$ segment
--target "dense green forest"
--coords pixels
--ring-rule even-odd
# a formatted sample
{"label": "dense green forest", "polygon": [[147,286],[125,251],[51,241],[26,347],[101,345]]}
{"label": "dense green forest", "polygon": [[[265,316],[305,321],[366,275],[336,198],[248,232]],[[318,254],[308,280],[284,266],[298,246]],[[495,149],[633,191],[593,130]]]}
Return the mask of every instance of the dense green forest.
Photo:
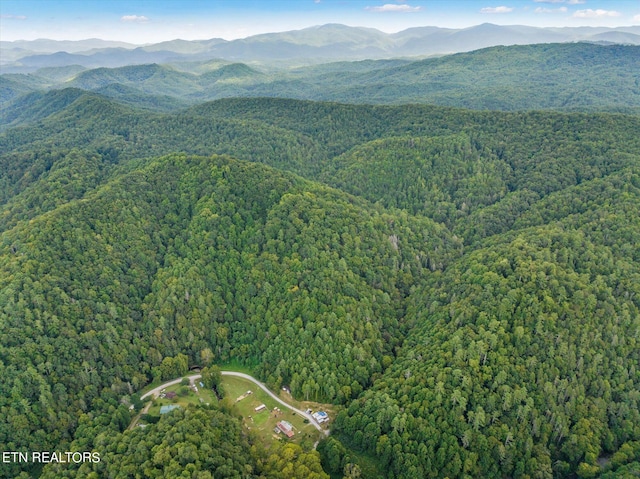
{"label": "dense green forest", "polygon": [[345,194],[260,165],[219,157],[190,157],[175,155],[147,162],[144,166],[117,176],[79,200],[73,200],[28,222],[22,222],[3,233],[2,314],[3,374],[4,430],[11,451],[37,444],[44,448],[69,442],[81,416],[95,409],[109,408],[105,398],[131,394],[152,379],[170,379],[186,372],[188,364],[235,360],[255,367],[268,382],[277,387],[285,380],[297,396],[344,402],[371,386],[374,378],[390,363],[401,337],[403,301],[416,277],[430,264],[442,268],[461,253],[461,242],[428,218],[413,221],[401,211],[390,213]]}
{"label": "dense green forest", "polygon": [[[104,461],[79,467],[2,465],[0,477],[131,477],[134,470],[146,477],[355,477],[375,460],[379,477],[623,477],[637,470],[640,450],[640,117],[626,114],[474,111],[427,105],[373,106],[262,98],[224,99],[171,113],[132,108],[95,93],[72,89],[43,93],[21,114],[29,123],[0,133],[0,449],[7,451],[48,450],[99,450]],[[266,451],[224,406],[174,412],[145,430],[128,431],[131,396],[150,382],[181,376],[191,365],[241,364],[275,388],[288,385],[296,398],[332,402],[342,408],[318,454],[288,443]]]}
{"label": "dense green forest", "polygon": [[102,448],[103,454],[99,462],[87,462],[78,466],[58,465],[49,467],[42,475],[42,479],[111,477],[115,478],[138,477],[148,477],[172,479],[185,478],[209,479],[218,478],[293,479],[330,479],[321,466],[319,454],[315,451],[305,452],[297,444],[279,444],[269,451],[250,445],[253,439],[242,433],[239,421],[229,414],[212,407],[197,407],[173,412],[160,418],[159,422],[144,429],[137,429],[124,433],[106,432],[96,438],[96,447]]}
{"label": "dense green forest", "polygon": [[528,109],[550,109],[566,111],[602,111],[640,113],[640,85],[637,72],[640,68],[640,46],[592,44],[587,42],[500,46],[439,57],[328,63],[299,67],[235,63],[221,60],[123,66],[118,68],[97,68],[81,71],[77,65],[41,69],[29,74],[0,74],[0,106],[4,111],[0,124],[0,130],[40,119],[41,113],[51,107],[50,99],[42,98],[43,90],[56,91],[69,88],[98,93],[123,104],[151,111],[176,111],[203,101],[239,97],[270,97],[372,104],[394,104],[421,103],[468,108],[510,111]]}

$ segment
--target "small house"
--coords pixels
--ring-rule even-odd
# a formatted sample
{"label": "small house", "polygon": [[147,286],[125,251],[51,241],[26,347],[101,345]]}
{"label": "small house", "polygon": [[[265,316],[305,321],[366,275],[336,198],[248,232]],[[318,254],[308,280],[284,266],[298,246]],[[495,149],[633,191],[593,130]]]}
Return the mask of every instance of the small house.
{"label": "small house", "polygon": [[329,418],[326,412],[322,411],[318,411],[318,412],[312,414],[312,417],[320,424],[329,421]]}
{"label": "small house", "polygon": [[277,429],[288,437],[290,438],[294,436],[293,427],[289,422],[283,420],[277,423]]}

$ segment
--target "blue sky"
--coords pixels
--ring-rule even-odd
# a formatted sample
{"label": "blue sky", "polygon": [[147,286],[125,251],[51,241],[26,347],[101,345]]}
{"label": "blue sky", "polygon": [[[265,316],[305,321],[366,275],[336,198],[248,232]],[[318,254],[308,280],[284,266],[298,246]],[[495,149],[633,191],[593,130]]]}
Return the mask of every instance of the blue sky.
{"label": "blue sky", "polygon": [[328,23],[341,23],[346,25],[371,27],[388,32],[395,32],[415,26],[466,27],[486,22],[506,25],[515,24],[538,26],[619,26],[640,25],[640,0],[350,0],[72,0],[0,0],[0,40],[48,38],[62,40],[76,40],[88,38],[100,38],[141,44],[181,38],[189,40],[215,38],[236,39],[260,33],[293,30]]}

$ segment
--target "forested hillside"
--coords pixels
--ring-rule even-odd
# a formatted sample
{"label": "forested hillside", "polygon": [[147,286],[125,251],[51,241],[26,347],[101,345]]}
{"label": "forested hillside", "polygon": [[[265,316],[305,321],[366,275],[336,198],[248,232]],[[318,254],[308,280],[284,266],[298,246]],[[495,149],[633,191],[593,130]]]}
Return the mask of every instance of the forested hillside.
{"label": "forested hillside", "polygon": [[[464,473],[474,477],[519,477],[534,470],[543,477],[560,476],[576,470],[580,477],[593,477],[598,471],[597,458],[615,452],[624,442],[636,440],[640,425],[638,383],[640,324],[639,318],[640,252],[637,243],[640,213],[640,177],[636,171],[625,173],[622,191],[611,191],[609,196],[600,195],[587,211],[574,213],[544,226],[526,228],[489,239],[411,296],[406,320],[415,325],[394,364],[372,389],[340,416],[337,426],[354,444],[382,457],[396,477],[420,477],[438,474],[456,477]],[[579,189],[563,197],[579,198]],[[558,195],[552,195],[548,202],[558,204]]]}
{"label": "forested hillside", "polygon": [[[143,469],[148,477],[173,477],[192,458],[191,475],[274,477],[283,466],[321,477],[339,477],[359,461],[375,461],[380,477],[622,477],[640,462],[640,136],[640,117],[625,114],[474,111],[426,105],[373,106],[262,98],[218,100],[175,113],[151,112],[120,104],[96,93],[68,90],[33,97],[32,108],[17,112],[32,123],[0,133],[0,375],[0,447],[4,450],[100,450],[105,464],[43,468],[42,477],[126,477],[127,471]],[[331,402],[342,407],[328,440],[318,447],[325,473],[320,471],[318,456],[291,444],[265,452],[224,408],[193,409],[168,416],[146,431],[123,432],[131,420],[127,401],[146,384],[183,375],[189,366],[231,363],[248,368],[272,387],[289,386],[295,398]],[[223,450],[209,460],[201,451],[219,448],[221,430],[229,431]],[[186,440],[197,421],[208,425],[199,437]],[[2,477],[18,476],[20,464],[0,470]],[[21,471],[24,477],[40,475],[38,468]]]}
{"label": "forested hillside", "polygon": [[0,76],[0,108],[8,110],[7,117],[0,120],[0,129],[40,119],[14,114],[29,106],[33,98],[25,93],[74,88],[100,93],[125,104],[156,111],[178,110],[186,106],[216,99],[242,97],[271,97],[372,104],[394,104],[423,103],[486,110],[508,111],[542,109],[569,111],[599,111],[640,113],[640,85],[637,73],[640,69],[640,46],[581,43],[500,46],[435,58],[414,58],[390,60],[326,63],[310,66],[294,67],[212,61],[135,65],[116,68],[97,68],[78,72],[76,66],[41,69],[29,74],[6,74]]}
{"label": "forested hillside", "polygon": [[5,444],[13,450],[37,447],[48,449],[69,442],[83,412],[108,412],[108,399],[131,393],[151,380],[169,379],[186,372],[187,364],[234,360],[253,366],[275,387],[286,381],[297,396],[345,402],[365,390],[391,361],[402,334],[403,299],[416,278],[423,277],[430,264],[442,268],[461,253],[461,245],[444,228],[425,218],[416,222],[401,212],[389,213],[347,195],[261,166],[224,158],[168,156],[115,177],[79,200],[72,200],[29,222],[21,222],[3,234],[1,287],[2,295],[3,394]]}

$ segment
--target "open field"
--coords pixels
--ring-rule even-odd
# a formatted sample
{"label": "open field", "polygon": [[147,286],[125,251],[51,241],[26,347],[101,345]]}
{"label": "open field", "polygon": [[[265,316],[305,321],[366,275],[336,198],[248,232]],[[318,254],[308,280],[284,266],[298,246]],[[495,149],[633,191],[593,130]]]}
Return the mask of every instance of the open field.
{"label": "open field", "polygon": [[[246,379],[229,376],[224,376],[222,381],[227,399],[242,417],[243,423],[247,429],[253,431],[259,435],[266,446],[276,440],[286,439],[284,435],[274,433],[274,429],[279,421],[285,420],[292,424],[295,434],[290,440],[299,444],[306,448],[311,448],[316,441],[323,435],[304,419],[294,412],[279,404],[272,398],[254,384]],[[255,408],[263,404],[268,409],[256,413]],[[244,398],[236,402],[242,395]],[[253,391],[247,395],[247,391]]]}
{"label": "open field", "polygon": [[[224,401],[234,408],[236,412],[242,419],[244,426],[259,437],[263,444],[267,446],[277,440],[289,440],[297,443],[306,449],[311,449],[317,441],[324,437],[306,418],[279,403],[268,394],[248,379],[234,376],[223,376],[222,383],[225,394]],[[209,404],[214,404],[219,401],[213,391],[200,387],[200,379],[195,379],[195,385],[199,387],[197,393],[193,388],[179,384],[174,384],[163,388],[164,394],[173,392],[177,394],[174,398],[157,397],[147,409],[149,416],[159,417],[161,406],[176,405],[185,408],[190,405]],[[326,411],[331,418],[335,418],[335,406],[311,402],[297,401],[286,390],[279,390],[277,395],[284,401],[302,410],[312,409],[313,411],[322,410]],[[275,433],[277,423],[284,420],[293,425],[294,436],[289,439],[283,434]],[[265,408],[258,412],[254,409],[264,404]],[[142,419],[139,424],[145,424]]]}

